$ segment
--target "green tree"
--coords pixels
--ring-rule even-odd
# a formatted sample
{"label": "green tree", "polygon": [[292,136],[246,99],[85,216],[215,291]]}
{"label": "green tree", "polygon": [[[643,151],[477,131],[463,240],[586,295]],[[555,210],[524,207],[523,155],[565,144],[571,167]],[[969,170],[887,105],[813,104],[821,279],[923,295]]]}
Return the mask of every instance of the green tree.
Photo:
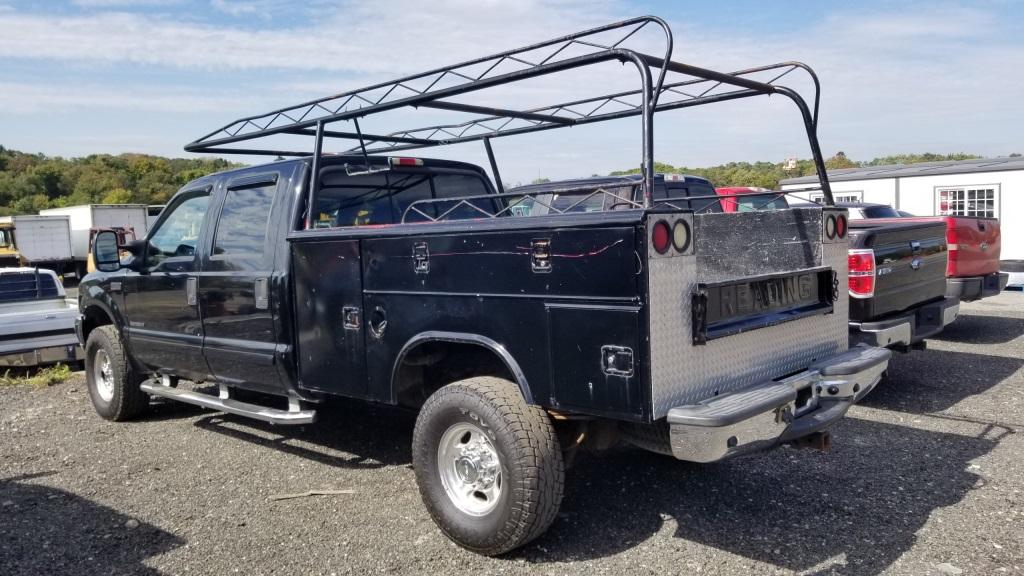
{"label": "green tree", "polygon": [[129,204],[133,202],[133,193],[123,188],[117,188],[107,193],[102,199],[101,204]]}

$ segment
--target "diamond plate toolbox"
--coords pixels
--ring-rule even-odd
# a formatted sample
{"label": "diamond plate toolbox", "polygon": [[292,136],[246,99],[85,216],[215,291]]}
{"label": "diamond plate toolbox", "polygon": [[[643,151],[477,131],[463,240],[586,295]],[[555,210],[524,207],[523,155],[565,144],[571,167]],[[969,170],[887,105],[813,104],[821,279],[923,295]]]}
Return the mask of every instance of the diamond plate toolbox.
{"label": "diamond plate toolbox", "polygon": [[[819,207],[760,212],[692,215],[694,248],[692,254],[666,258],[652,257],[648,259],[648,275],[652,414],[655,419],[664,417],[672,407],[691,404],[804,369],[817,360],[845,351],[848,347],[847,242],[822,243],[822,211]],[[692,298],[698,283],[726,282],[757,276],[814,269],[823,266],[829,267],[836,273],[839,289],[831,313],[822,313],[712,340],[696,346],[692,338]]]}

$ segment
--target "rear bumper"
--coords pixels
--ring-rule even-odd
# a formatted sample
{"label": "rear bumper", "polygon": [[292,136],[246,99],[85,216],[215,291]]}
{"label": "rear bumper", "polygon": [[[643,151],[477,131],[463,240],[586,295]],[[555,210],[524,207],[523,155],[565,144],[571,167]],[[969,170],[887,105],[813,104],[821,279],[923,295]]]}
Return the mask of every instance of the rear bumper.
{"label": "rear bumper", "polygon": [[50,335],[39,337],[33,337],[29,336],[0,347],[0,367],[29,367],[62,362],[71,362],[84,359],[84,355],[75,335],[70,329],[66,334]]}
{"label": "rear bumper", "polygon": [[925,304],[892,318],[870,322],[849,322],[851,346],[860,344],[892,348],[905,348],[937,334],[956,319],[959,311],[959,299],[947,298],[941,301]]}
{"label": "rear bumper", "polygon": [[672,408],[667,415],[672,453],[678,459],[697,462],[712,462],[736,455],[768,448],[780,443],[790,442],[825,429],[841,418],[851,406],[872,390],[887,367],[891,352],[884,348],[860,346],[818,362],[802,372],[778,381],[770,381],[696,404]]}
{"label": "rear bumper", "polygon": [[947,278],[946,298],[957,298],[963,301],[972,301],[996,295],[1006,287],[1009,279],[1009,274],[1004,272],[997,272],[982,276],[958,278]]}

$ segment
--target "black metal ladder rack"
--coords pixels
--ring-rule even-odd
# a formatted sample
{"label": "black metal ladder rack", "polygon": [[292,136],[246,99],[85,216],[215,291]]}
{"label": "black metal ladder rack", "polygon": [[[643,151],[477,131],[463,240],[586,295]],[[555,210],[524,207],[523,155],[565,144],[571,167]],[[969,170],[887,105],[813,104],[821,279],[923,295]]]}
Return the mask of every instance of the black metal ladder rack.
{"label": "black metal ladder rack", "polygon": [[[672,61],[673,36],[667,22],[652,15],[629,19],[509,51],[306,102],[260,115],[241,118],[200,138],[184,147],[189,152],[285,156],[310,156],[310,152],[228,146],[282,134],[312,137],[313,174],[309,202],[313,206],[324,139],[357,141],[348,151],[359,151],[369,164],[368,154],[416,149],[483,140],[500,193],[502,188],[490,142],[493,138],[567,127],[634,116],[642,116],[642,186],[645,209],[653,206],[654,170],[653,117],[658,112],[755,96],[778,94],[791,100],[800,111],[826,204],[834,204],[817,135],[820,88],[817,76],[805,63],[787,62],[725,73]],[[447,98],[611,61],[634,65],[638,73],[641,88],[541,107],[519,110],[455,102]],[[358,120],[401,108],[455,111],[475,115],[463,122],[413,128],[381,134],[363,132]],[[664,54],[657,57],[628,47],[644,29],[663,32]],[[813,106],[809,106],[799,92],[779,82],[796,70],[808,74],[814,85]],[[350,122],[354,130],[327,129],[338,122]],[[752,78],[763,73],[772,76],[766,81]],[[681,80],[667,81],[670,74],[684,76]]]}

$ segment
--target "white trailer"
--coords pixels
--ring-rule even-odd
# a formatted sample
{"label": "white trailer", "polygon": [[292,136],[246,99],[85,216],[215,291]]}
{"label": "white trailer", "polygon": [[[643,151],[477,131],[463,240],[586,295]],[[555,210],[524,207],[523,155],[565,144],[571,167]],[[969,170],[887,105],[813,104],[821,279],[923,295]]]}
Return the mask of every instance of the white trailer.
{"label": "white trailer", "polygon": [[13,244],[20,264],[28,266],[41,266],[62,273],[73,263],[69,217],[62,215],[20,215],[14,216],[0,217],[0,227],[13,231]]}
{"label": "white trailer", "polygon": [[132,228],[136,238],[143,238],[148,231],[147,218],[147,206],[139,204],[102,205],[94,204],[42,210],[40,215],[63,215],[69,217],[72,253],[81,272],[84,272],[90,246],[91,230],[117,227]]}

